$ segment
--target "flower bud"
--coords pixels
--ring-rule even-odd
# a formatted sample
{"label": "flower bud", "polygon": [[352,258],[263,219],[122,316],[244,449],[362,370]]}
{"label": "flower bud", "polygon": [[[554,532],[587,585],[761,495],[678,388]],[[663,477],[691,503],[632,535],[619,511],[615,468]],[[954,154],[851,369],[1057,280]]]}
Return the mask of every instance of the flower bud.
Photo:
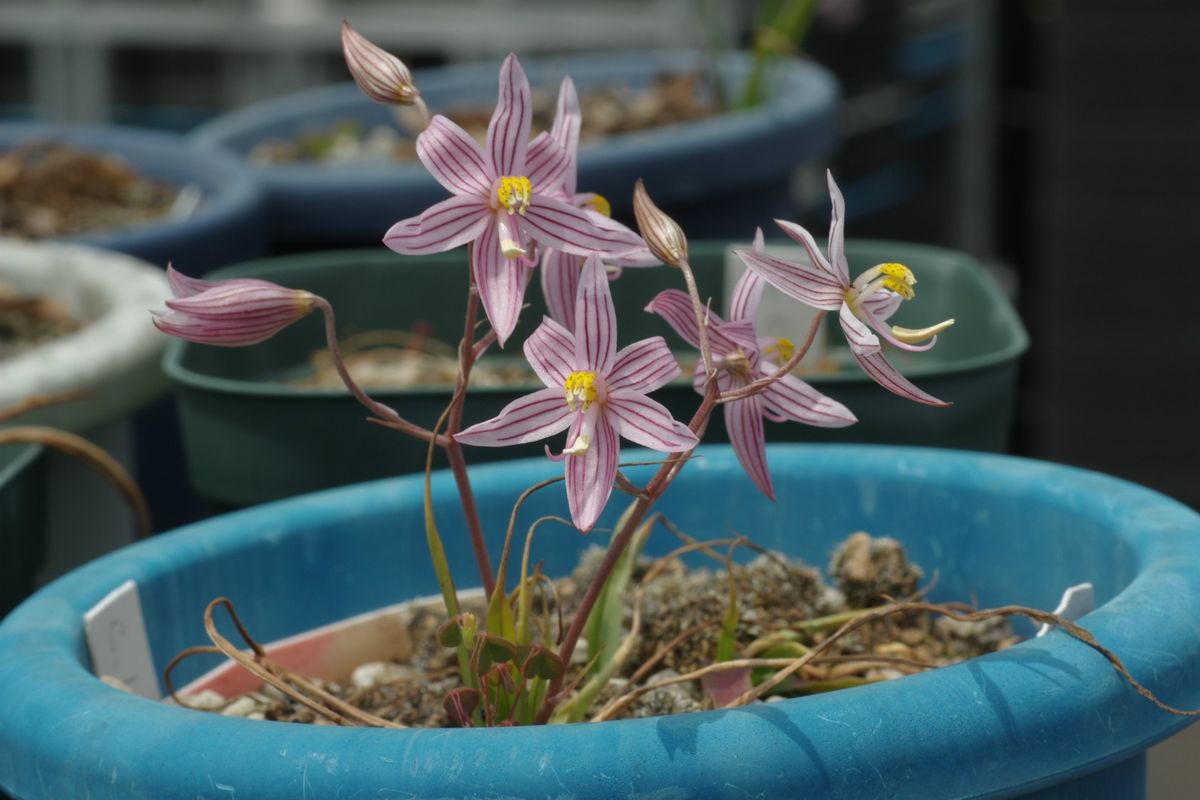
{"label": "flower bud", "polygon": [[309,313],[321,302],[318,297],[306,291],[289,289],[263,280],[253,279],[234,279],[219,281],[205,281],[184,276],[168,265],[168,279],[176,299],[165,301],[169,311],[152,311],[154,325],[167,334],[198,343],[226,346],[244,346],[264,341]]}
{"label": "flower bud", "polygon": [[646,192],[643,182],[639,179],[636,183],[633,202],[634,212],[642,235],[651,253],[665,264],[678,267],[686,262],[688,253],[686,237],[678,224],[655,205]]}
{"label": "flower bud", "polygon": [[372,43],[355,31],[343,19],[341,33],[344,56],[349,69],[357,85],[371,100],[383,104],[414,105],[420,101],[420,95],[412,80],[410,71],[398,58]]}

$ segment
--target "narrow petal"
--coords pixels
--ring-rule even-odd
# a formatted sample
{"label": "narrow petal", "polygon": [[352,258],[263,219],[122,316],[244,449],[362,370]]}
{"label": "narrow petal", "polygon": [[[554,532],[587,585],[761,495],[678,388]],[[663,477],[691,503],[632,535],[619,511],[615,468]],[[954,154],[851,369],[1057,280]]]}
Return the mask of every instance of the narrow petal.
{"label": "narrow petal", "polygon": [[760,397],[755,395],[725,404],[724,416],[730,441],[736,456],[751,479],[766,496],[773,500],[775,496],[766,458],[764,432]]}
{"label": "narrow petal", "polygon": [[626,389],[643,393],[656,390],[675,378],[682,370],[662,337],[652,337],[637,342],[618,351],[613,368],[606,380],[608,392]]}
{"label": "narrow petal", "polygon": [[525,289],[530,277],[530,270],[521,259],[507,259],[501,252],[498,222],[487,226],[477,241],[472,253],[472,266],[482,306],[502,348],[516,325],[523,300]]}
{"label": "narrow petal", "polygon": [[573,331],[575,324],[574,319],[575,301],[581,267],[583,259],[579,256],[568,254],[553,248],[545,248],[541,268],[541,282],[543,295],[550,317],[568,329]]}
{"label": "narrow petal", "polygon": [[730,302],[729,315],[730,321],[755,321],[765,281],[760,274],[748,269],[736,283]]}
{"label": "narrow petal", "polygon": [[763,253],[743,250],[733,251],[750,270],[762,276],[765,280],[790,297],[822,310],[835,310],[843,303],[845,288],[827,273]]}
{"label": "narrow petal", "polygon": [[691,300],[685,292],[677,289],[669,289],[661,292],[645,307],[645,311],[657,314],[663,318],[681,338],[697,350],[700,346],[698,328]]}
{"label": "narrow petal", "polygon": [[204,291],[217,285],[216,281],[205,280],[188,276],[174,269],[169,262],[166,271],[169,286],[175,298],[184,298]]}
{"label": "narrow petal", "polygon": [[852,350],[857,355],[867,355],[879,352],[881,347],[879,340],[866,324],[853,313],[848,304],[843,303],[839,311],[839,318],[843,331]]}
{"label": "narrow petal", "polygon": [[611,418],[618,427],[621,436],[637,444],[657,451],[669,453],[686,451],[699,444],[696,435],[684,424],[675,420],[664,406],[638,392],[626,389],[609,393],[606,403],[604,416]]}
{"label": "narrow petal", "polygon": [[811,233],[801,226],[785,220],[775,219],[776,224],[792,239],[803,246],[810,259],[813,268],[827,274],[844,287],[849,287],[849,277],[843,278],[820,251]]}
{"label": "narrow petal", "polygon": [[502,65],[500,73],[498,102],[490,122],[487,137],[487,153],[489,160],[490,174],[495,177],[524,175],[527,148],[531,124],[531,114],[530,87],[524,71],[515,55],[509,54]]}
{"label": "narrow petal", "polygon": [[866,323],[888,342],[898,348],[912,352],[923,352],[929,350],[936,344],[937,336],[935,335],[923,344],[914,344],[903,341],[895,336],[889,326],[881,320],[874,317],[868,309],[863,309]]}
{"label": "narrow petal", "polygon": [[578,207],[582,208],[593,225],[599,228],[617,233],[621,235],[635,238],[640,244],[634,249],[619,255],[605,255],[605,262],[623,267],[641,267],[660,266],[661,262],[652,254],[639,235],[626,226],[612,218],[576,203]]}
{"label": "narrow petal", "polygon": [[490,200],[490,195],[493,178],[488,172],[483,151],[474,139],[454,122],[441,115],[435,115],[426,129],[417,137],[416,150],[419,158],[436,180],[451,193],[458,195],[473,195]]}
{"label": "narrow petal", "polygon": [[610,290],[601,258],[594,254],[587,258],[581,271],[575,311],[575,361],[577,368],[593,372],[600,376],[607,376],[611,370],[616,356],[616,318]]}
{"label": "narrow petal", "polygon": [[872,294],[864,300],[860,301],[860,305],[867,310],[876,318],[882,321],[890,318],[904,301],[900,295],[887,290],[881,290]]}
{"label": "narrow petal", "polygon": [[571,159],[567,152],[551,138],[550,134],[543,132],[537,136],[529,146],[526,162],[525,174],[533,185],[540,192],[549,193],[556,187],[561,186],[563,178],[571,165]]}
{"label": "narrow petal", "polygon": [[527,359],[539,377],[547,387],[555,389],[562,395],[565,391],[565,381],[574,370],[574,337],[572,333],[552,319],[543,317],[543,322],[524,343],[523,349]]}
{"label": "narrow petal", "polygon": [[506,446],[537,441],[553,435],[568,428],[575,414],[567,405],[562,389],[547,388],[521,397],[508,404],[496,417],[469,427],[455,435],[456,440],[465,444],[480,446]]}
{"label": "narrow petal", "polygon": [[640,237],[625,228],[601,227],[593,223],[585,212],[547,195],[539,193],[536,188],[522,221],[532,237],[545,246],[554,247],[570,253],[585,255],[595,252],[611,253],[621,255],[645,246]]}
{"label": "narrow petal", "polygon": [[952,405],[921,390],[901,375],[888,361],[880,351],[872,354],[862,355],[855,353],[856,359],[867,374],[880,385],[898,396],[923,404],[942,407]]}
{"label": "narrow petal", "polygon": [[739,350],[756,365],[760,357],[757,338],[755,334],[753,323],[749,321],[738,321],[713,324],[709,326],[710,346],[714,356],[722,356]]}
{"label": "narrow petal", "polygon": [[566,456],[565,472],[568,502],[573,522],[581,533],[587,533],[595,525],[611,494],[619,460],[619,443],[616,431],[603,414],[600,414],[594,432],[594,439],[584,454]]}
{"label": "narrow petal", "polygon": [[832,207],[830,232],[827,247],[829,255],[829,262],[838,278],[845,284],[849,284],[849,269],[844,250],[845,203],[842,193],[834,179],[831,171],[827,171],[827,180]]}
{"label": "narrow petal", "polygon": [[[789,420],[826,428],[841,428],[858,422],[856,416],[841,403],[826,396],[795,376],[786,375],[763,390],[761,394],[763,412],[774,421]],[[764,366],[762,374],[769,374]]]}
{"label": "narrow petal", "polygon": [[577,93],[572,80],[569,76],[565,76],[560,87],[555,117],[550,135],[567,153],[572,162],[564,175],[563,186],[568,195],[573,195],[577,188],[577,170],[576,166],[581,118],[581,113]]}
{"label": "narrow petal", "polygon": [[486,229],[494,227],[494,214],[485,200],[479,197],[467,196],[455,196],[431,206],[419,216],[398,222],[392,226],[386,234],[383,241],[391,249],[401,254],[420,255],[447,251],[480,237]]}

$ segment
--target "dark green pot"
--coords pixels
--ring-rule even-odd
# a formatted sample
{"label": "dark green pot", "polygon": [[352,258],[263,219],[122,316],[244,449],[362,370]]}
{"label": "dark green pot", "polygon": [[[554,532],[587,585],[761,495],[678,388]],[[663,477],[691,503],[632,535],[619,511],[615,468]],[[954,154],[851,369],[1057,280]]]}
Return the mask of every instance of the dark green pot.
{"label": "dark green pot", "polygon": [[0,447],[0,619],[33,591],[36,572],[44,560],[46,545],[44,470],[45,450],[40,444],[7,444]]}
{"label": "dark green pot", "polygon": [[[298,388],[287,382],[303,372],[309,354],[324,344],[322,321],[314,315],[257,347],[230,349],[174,341],[165,356],[165,368],[177,385],[186,454],[195,491],[219,507],[243,506],[343,484],[423,469],[425,445],[366,423],[366,412],[342,390]],[[882,261],[904,261],[920,276],[920,295],[897,314],[895,321],[915,327],[952,316],[959,320],[932,351],[895,361],[920,387],[955,404],[947,409],[930,408],[897,398],[870,381],[844,352],[845,368],[834,374],[810,377],[810,382],[852,409],[861,421],[848,429],[826,430],[795,424],[767,424],[768,441],[872,442],[1004,451],[1011,426],[1018,359],[1028,345],[1027,335],[1012,306],[974,258],[955,251],[894,242],[851,241],[846,245],[853,272]],[[464,251],[428,257],[403,257],[378,249],[264,259],[228,268],[209,277],[252,276],[319,293],[335,306],[342,335],[379,328],[408,329],[422,320],[439,339],[458,341],[468,282]],[[641,310],[660,289],[683,286],[678,274],[667,268],[628,270],[614,285],[621,346],[650,335],[664,335],[672,345],[679,341],[662,320]],[[431,427],[449,400],[449,390],[380,391],[374,395],[416,423]],[[702,293],[713,294],[713,309],[726,309],[721,292],[725,243],[693,243],[690,256]],[[541,385],[472,389],[464,417],[468,424],[489,418],[516,396]],[[700,401],[687,379],[654,394],[681,419],[688,419]],[[521,322],[504,357],[520,357],[519,345],[541,319],[543,307],[537,287],[531,287]],[[543,444],[509,448],[469,448],[468,459],[476,462],[540,454]],[[726,441],[721,415],[717,414],[705,441]]]}

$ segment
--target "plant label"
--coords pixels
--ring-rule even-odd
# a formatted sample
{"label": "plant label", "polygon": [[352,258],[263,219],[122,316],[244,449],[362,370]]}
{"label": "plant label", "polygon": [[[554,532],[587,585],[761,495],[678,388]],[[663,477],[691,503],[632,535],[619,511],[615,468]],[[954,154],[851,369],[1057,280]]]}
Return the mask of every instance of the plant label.
{"label": "plant label", "polygon": [[[1085,582],[1067,588],[1053,613],[1069,620],[1074,621],[1095,609],[1095,605],[1093,585],[1089,582]],[[1043,624],[1037,633],[1038,637],[1045,635],[1052,627],[1047,624]]]}
{"label": "plant label", "polygon": [[84,614],[86,638],[92,661],[93,671],[97,676],[116,678],[134,693],[155,700],[162,698],[149,646],[137,585],[134,580],[127,580]]}

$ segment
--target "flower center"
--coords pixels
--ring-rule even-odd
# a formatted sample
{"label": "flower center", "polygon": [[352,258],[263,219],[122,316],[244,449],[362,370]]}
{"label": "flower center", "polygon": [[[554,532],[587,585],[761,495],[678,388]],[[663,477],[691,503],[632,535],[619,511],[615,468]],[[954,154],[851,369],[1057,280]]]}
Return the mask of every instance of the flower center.
{"label": "flower center", "polygon": [[846,291],[845,300],[853,307],[881,289],[890,290],[905,300],[911,300],[915,295],[913,287],[917,281],[912,271],[906,266],[899,263],[891,262],[879,264],[861,274]]}
{"label": "flower center", "polygon": [[582,410],[586,411],[598,397],[598,391],[595,373],[587,371],[577,371],[571,373],[564,382],[565,398],[569,408],[573,411]]}
{"label": "flower center", "polygon": [[779,337],[774,344],[764,348],[763,355],[773,360],[777,357],[781,364],[788,362],[794,354],[795,350],[794,344],[791,340],[784,337]]}
{"label": "flower center", "polygon": [[497,189],[497,197],[501,205],[511,214],[515,212],[524,215],[530,204],[532,192],[532,184],[526,176],[502,176]]}

